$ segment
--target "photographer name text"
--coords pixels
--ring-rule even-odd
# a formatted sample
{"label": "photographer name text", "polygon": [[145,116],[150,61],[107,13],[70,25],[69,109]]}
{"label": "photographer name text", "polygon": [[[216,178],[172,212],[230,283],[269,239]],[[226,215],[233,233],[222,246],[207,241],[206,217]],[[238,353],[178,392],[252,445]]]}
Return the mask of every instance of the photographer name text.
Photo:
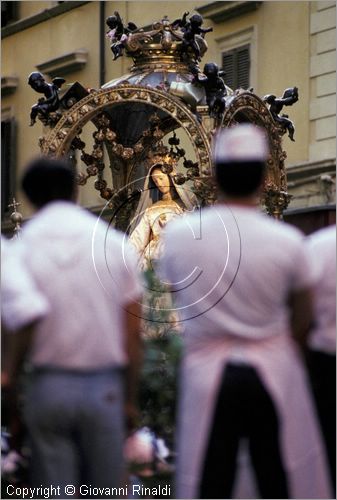
{"label": "photographer name text", "polygon": [[160,485],[153,487],[147,487],[138,484],[130,485],[126,485],[123,487],[97,487],[90,485],[81,485],[77,487],[71,484],[64,487],[56,486],[22,487],[11,485],[7,485],[7,493],[9,497],[26,499],[43,498],[47,499],[52,498],[64,498],[68,496],[72,497],[76,494],[84,495],[88,495],[99,498],[105,497],[116,498],[137,498],[156,497],[161,498],[166,497],[170,497],[171,493],[171,488],[168,484],[164,486]]}

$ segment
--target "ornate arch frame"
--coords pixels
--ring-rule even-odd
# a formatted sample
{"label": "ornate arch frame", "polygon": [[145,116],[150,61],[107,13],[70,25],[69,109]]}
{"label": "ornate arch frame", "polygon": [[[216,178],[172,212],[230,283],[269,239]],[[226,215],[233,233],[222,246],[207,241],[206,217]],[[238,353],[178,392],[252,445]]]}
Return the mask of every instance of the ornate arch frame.
{"label": "ornate arch frame", "polygon": [[276,124],[264,102],[256,95],[248,91],[240,91],[231,97],[226,108],[221,125],[224,128],[230,127],[239,122],[246,121],[257,125],[265,129],[269,140],[270,154],[267,163],[267,173],[261,202],[266,206],[267,212],[277,218],[281,218],[283,212],[289,203],[290,197],[287,192],[287,180],[284,162],[287,156],[286,152],[282,148],[282,136],[285,131]]}
{"label": "ornate arch frame", "polygon": [[[210,134],[186,105],[181,101],[167,92],[138,85],[126,84],[120,84],[110,88],[91,91],[89,95],[75,104],[68,110],[64,111],[60,119],[47,135],[40,139],[40,148],[43,155],[58,157],[65,155],[70,147],[73,140],[87,123],[93,120],[108,107],[133,102],[146,104],[164,111],[184,129],[192,145],[200,168],[200,175],[207,182],[212,172]],[[221,123],[222,128],[230,127],[239,122],[246,121],[261,126],[266,130],[269,140],[271,153],[267,163],[267,176],[261,201],[265,205],[267,212],[277,218],[281,218],[284,210],[288,205],[290,197],[287,193],[287,185],[284,161],[287,155],[282,148],[282,136],[285,131],[276,124],[264,102],[256,95],[248,91],[238,91],[227,100],[226,110]]]}
{"label": "ornate arch frame", "polygon": [[194,114],[179,100],[166,92],[137,85],[122,84],[111,88],[94,91],[66,111],[49,134],[40,140],[41,153],[48,156],[57,157],[64,155],[67,151],[76,135],[80,133],[83,126],[93,119],[106,108],[117,104],[134,102],[146,104],[164,111],[183,128],[190,140],[200,167],[201,175],[209,175],[211,170],[211,154],[210,145],[207,134],[204,128],[197,120]]}

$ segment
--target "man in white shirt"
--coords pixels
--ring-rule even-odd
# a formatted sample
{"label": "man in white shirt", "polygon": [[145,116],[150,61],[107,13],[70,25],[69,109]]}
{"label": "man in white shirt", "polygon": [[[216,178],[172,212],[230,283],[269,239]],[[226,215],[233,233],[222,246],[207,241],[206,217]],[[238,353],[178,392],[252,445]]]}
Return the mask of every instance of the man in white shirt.
{"label": "man in white shirt", "polygon": [[48,302],[44,297],[37,289],[33,280],[21,260],[17,257],[15,249],[18,244],[17,240],[8,240],[3,237],[1,239],[1,293],[2,297],[1,306],[1,315],[3,324],[6,329],[10,331],[14,331],[36,321],[47,314],[49,310]]}
{"label": "man in white shirt", "polygon": [[83,209],[75,205],[76,184],[74,169],[60,160],[42,159],[35,160],[27,169],[22,180],[22,187],[29,200],[39,211],[22,230],[22,242],[17,248],[18,254],[35,283],[36,288],[49,304],[49,310],[32,329],[15,333],[17,348],[11,360],[9,371],[15,385],[18,367],[24,355],[32,365],[32,376],[25,394],[26,401],[24,415],[32,446],[32,486],[52,486],[60,488],[60,498],[67,496],[66,485],[74,485],[77,494],[81,493],[80,484],[106,489],[102,497],[119,496],[113,488],[120,487],[124,472],[122,450],[126,420],[133,425],[136,412],[136,395],[140,358],[139,320],[141,288],[137,273],[137,260],[123,236]]}
{"label": "man in white shirt", "polygon": [[[216,142],[215,167],[219,189],[223,194],[222,200],[216,205],[173,222],[167,229],[165,236],[165,251],[162,261],[162,273],[172,285],[178,311],[185,327],[184,343],[185,349],[180,382],[180,409],[178,420],[177,498],[230,498],[240,493],[242,498],[313,498],[329,498],[330,493],[323,450],[298,345],[304,345],[311,318],[310,268],[301,232],[258,212],[258,201],[268,155],[267,141],[262,130],[246,123],[221,132]],[[237,465],[238,449],[246,442],[259,492],[243,490]]]}
{"label": "man in white shirt", "polygon": [[314,324],[309,336],[309,370],[314,394],[329,460],[330,471],[334,487],[336,487],[336,226],[333,225],[315,232],[306,240],[312,256],[313,273],[315,278],[314,297]]}
{"label": "man in white shirt", "polygon": [[[19,415],[17,414],[16,407],[11,389],[11,375],[9,371],[10,366],[8,364],[11,360],[11,351],[13,347],[13,332],[22,328],[30,328],[38,321],[48,313],[50,309],[46,299],[37,288],[27,269],[23,264],[22,259],[18,258],[16,250],[20,240],[8,240],[2,236],[1,241],[1,324],[2,328],[1,345],[1,384],[3,405],[2,414],[2,425],[6,426],[10,425],[11,429],[15,435],[11,441],[11,448],[20,448],[22,434]],[[12,365],[10,369],[15,369]]]}
{"label": "man in white shirt", "polygon": [[19,244],[19,240],[11,240],[1,237],[1,306],[2,342],[2,376],[1,385],[4,389],[9,383],[9,374],[6,366],[7,360],[8,348],[10,348],[10,333],[33,324],[46,315],[49,311],[49,305],[46,299],[37,288],[27,269],[23,264],[22,259],[18,258],[16,249]]}

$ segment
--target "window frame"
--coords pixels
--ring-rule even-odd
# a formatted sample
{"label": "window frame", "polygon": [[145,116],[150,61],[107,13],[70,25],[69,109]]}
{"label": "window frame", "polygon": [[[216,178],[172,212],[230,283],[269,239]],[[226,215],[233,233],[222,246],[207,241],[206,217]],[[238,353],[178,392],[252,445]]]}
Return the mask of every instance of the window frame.
{"label": "window frame", "polygon": [[[226,84],[234,90],[238,88],[242,88],[246,90],[251,86],[250,77],[250,67],[251,63],[250,50],[250,44],[246,44],[239,47],[233,48],[222,53],[222,68],[225,72],[224,78],[226,81],[226,69],[224,63],[224,58],[227,56],[233,56],[233,82],[227,81]],[[247,77],[248,83],[245,85],[241,85],[239,82],[239,52],[248,49],[248,72]]]}
{"label": "window frame", "polygon": [[[217,49],[218,57],[218,66],[222,68],[222,62],[223,54],[232,50],[237,49],[246,45],[249,45],[250,64],[249,73],[249,86],[254,88],[255,93],[258,86],[257,70],[258,66],[257,47],[257,25],[253,25],[240,31],[230,33],[227,35],[216,40],[218,51]],[[224,78],[226,84],[226,75]]]}

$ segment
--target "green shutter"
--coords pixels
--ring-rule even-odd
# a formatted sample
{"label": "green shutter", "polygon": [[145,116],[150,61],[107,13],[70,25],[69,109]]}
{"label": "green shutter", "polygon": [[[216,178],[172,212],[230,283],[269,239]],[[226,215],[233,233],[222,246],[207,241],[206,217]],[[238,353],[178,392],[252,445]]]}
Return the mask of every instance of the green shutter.
{"label": "green shutter", "polygon": [[223,54],[222,67],[222,68],[225,72],[224,80],[227,85],[231,88],[235,88],[235,77],[234,56],[234,51],[230,51]]}
{"label": "green shutter", "polygon": [[4,27],[18,19],[18,3],[20,2],[14,1],[6,1],[2,0],[1,3],[1,27]]}
{"label": "green shutter", "polygon": [[1,211],[2,219],[9,211],[8,204],[10,203],[14,195],[15,183],[16,161],[16,123],[14,118],[1,122]]}
{"label": "green shutter", "polygon": [[225,72],[224,80],[227,85],[234,90],[240,88],[247,89],[250,85],[249,79],[250,65],[250,50],[249,45],[245,45],[226,52],[222,54],[222,67]]}
{"label": "green shutter", "polygon": [[249,87],[249,75],[250,65],[249,48],[249,44],[247,46],[237,49],[237,86],[246,89]]}

